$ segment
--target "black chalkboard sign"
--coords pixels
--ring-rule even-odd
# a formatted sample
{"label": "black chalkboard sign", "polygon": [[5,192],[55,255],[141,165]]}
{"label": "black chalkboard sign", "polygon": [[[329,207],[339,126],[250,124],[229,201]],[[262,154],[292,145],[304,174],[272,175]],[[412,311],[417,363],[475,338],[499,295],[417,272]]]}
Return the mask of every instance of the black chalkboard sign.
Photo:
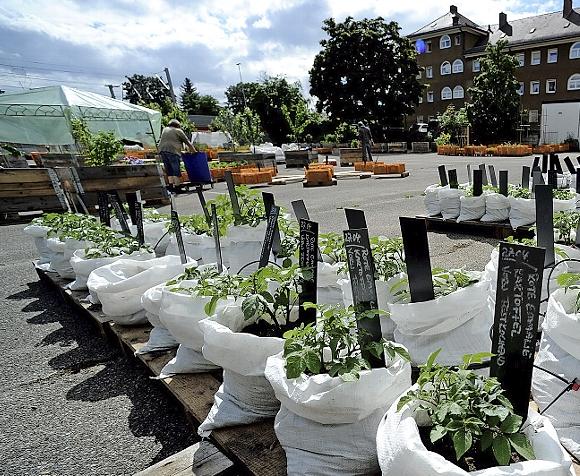
{"label": "black chalkboard sign", "polygon": [[445,165],[439,165],[438,168],[439,177],[441,186],[446,186],[449,184],[446,171]]}
{"label": "black chalkboard sign", "polygon": [[[290,202],[293,209],[296,218],[299,222],[301,219],[310,220],[310,218],[307,210],[303,200],[298,200]],[[321,262],[323,261],[322,254],[318,248],[318,261]]]}
{"label": "black chalkboard sign", "polygon": [[128,205],[129,211],[129,216],[131,219],[132,224],[136,224],[136,214],[135,214],[137,198],[137,193],[135,192],[126,192],[125,195],[126,201]]}
{"label": "black chalkboard sign", "polygon": [[171,210],[171,225],[176,237],[181,263],[184,264],[187,262],[186,252],[185,251],[181,229],[179,217],[177,210]]}
{"label": "black chalkboard sign", "polygon": [[[354,308],[356,314],[378,309],[378,302],[375,281],[375,268],[367,228],[361,229],[352,229],[344,231],[344,239],[352,291]],[[361,346],[370,341],[379,341],[383,338],[379,318],[376,314],[374,318],[357,318],[357,327],[359,331],[359,339]],[[367,359],[373,368],[384,366],[384,361],[364,352],[363,357]]]}
{"label": "black chalkboard sign", "polygon": [[496,175],[494,166],[490,164],[489,166],[488,164],[488,168],[490,180],[493,187],[497,187],[498,186],[497,177]]}
{"label": "black chalkboard sign", "polygon": [[[433,287],[429,248],[426,225],[425,220],[416,218],[399,217],[403,242],[410,294],[412,302],[420,302],[433,300],[435,296]],[[474,177],[478,171],[474,170]]]}
{"label": "black chalkboard sign", "polygon": [[136,225],[137,231],[137,238],[140,245],[143,246],[145,243],[144,227],[143,218],[143,207],[140,190],[135,192],[136,197],[134,215],[135,213],[135,220],[132,222]]}
{"label": "black chalkboard sign", "polygon": [[514,411],[525,419],[527,418],[530,395],[533,365],[537,335],[539,310],[541,295],[545,253],[543,249],[510,243],[500,242],[496,302],[491,351],[494,355],[491,360],[490,375],[498,379],[514,407]]}
{"label": "black chalkboard sign", "polygon": [[300,217],[299,222],[300,233],[299,242],[299,264],[301,268],[311,274],[310,279],[306,279],[302,282],[301,289],[299,296],[299,318],[300,322],[308,323],[316,321],[316,309],[304,309],[303,304],[307,302],[317,303],[317,295],[318,247],[318,223],[310,221]]}
{"label": "black chalkboard sign", "polygon": [[480,169],[475,169],[473,172],[473,195],[474,197],[481,196],[483,192],[483,171]]}
{"label": "black chalkboard sign", "polygon": [[236,223],[240,219],[241,215],[240,207],[235,187],[233,180],[232,172],[228,170],[225,172],[224,177],[226,182],[231,203],[232,203],[232,208],[234,216]]}
{"label": "black chalkboard sign", "polygon": [[98,192],[98,199],[99,215],[100,223],[109,227],[111,224],[111,220],[108,194],[105,192]]}
{"label": "black chalkboard sign", "polygon": [[555,261],[554,240],[553,217],[553,199],[552,186],[548,185],[536,185],[535,190],[536,224],[536,228],[537,246],[545,249],[545,266],[553,265]]}
{"label": "black chalkboard sign", "polygon": [[221,251],[218,216],[217,214],[216,205],[212,203],[211,205],[212,227],[212,231],[214,239],[215,248],[216,256],[216,261],[218,270],[221,274],[223,271],[223,259]]}
{"label": "black chalkboard sign", "polygon": [[126,217],[123,211],[122,207],[118,198],[118,193],[113,193],[109,195],[109,200],[111,203],[116,216],[119,222],[121,227],[121,231],[125,234],[131,234],[130,229],[128,225]]}
{"label": "black chalkboard sign", "polygon": [[457,173],[456,169],[450,169],[448,172],[449,182],[450,188],[457,189],[459,186]]}
{"label": "black chalkboard sign", "polygon": [[265,236],[262,247],[259,262],[259,267],[262,268],[268,265],[270,254],[272,251],[272,247],[274,240],[275,231],[277,228],[277,223],[280,210],[280,207],[273,205],[271,207],[267,217],[267,224],[266,229]]}
{"label": "black chalkboard sign", "polygon": [[[276,259],[280,251],[281,247],[281,240],[278,222],[275,223],[272,245],[271,248],[273,254]],[[266,214],[266,219],[267,219],[273,206],[275,206],[274,194],[266,192],[262,192],[262,196]]]}
{"label": "black chalkboard sign", "polygon": [[507,197],[508,195],[508,171],[506,170],[501,170],[503,171],[499,171],[499,193]]}
{"label": "black chalkboard sign", "polygon": [[481,171],[482,171],[482,184],[484,185],[488,185],[488,180],[487,175],[486,168],[485,164],[481,164],[478,166]]}
{"label": "black chalkboard sign", "polygon": [[347,223],[348,229],[354,229],[367,228],[366,218],[363,210],[357,209],[345,208],[345,212]]}
{"label": "black chalkboard sign", "polygon": [[531,172],[529,167],[523,165],[522,170],[522,174],[521,187],[524,189],[529,189],[529,184],[530,174]]}

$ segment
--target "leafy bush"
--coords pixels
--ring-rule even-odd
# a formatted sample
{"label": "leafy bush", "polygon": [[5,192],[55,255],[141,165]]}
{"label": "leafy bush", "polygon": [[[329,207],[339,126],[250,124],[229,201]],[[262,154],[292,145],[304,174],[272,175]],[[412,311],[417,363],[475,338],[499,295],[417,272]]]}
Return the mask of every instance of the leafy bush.
{"label": "leafy bush", "polygon": [[[311,303],[305,303],[304,308],[316,308],[321,313],[316,323],[302,324],[298,327],[285,333],[284,356],[286,363],[286,376],[290,379],[299,377],[303,374],[310,375],[327,374],[332,377],[338,376],[345,381],[353,381],[358,379],[362,370],[371,368],[369,362],[362,356],[363,350],[380,359],[385,352],[393,360],[397,355],[409,361],[410,357],[404,347],[383,339],[378,342],[368,342],[362,350],[358,336],[361,330],[356,331],[356,325],[357,317],[352,306],[345,308],[340,305],[315,305]],[[368,318],[374,318],[382,311],[373,310],[359,315],[359,319]]]}
{"label": "leafy bush", "polygon": [[451,142],[451,134],[443,132],[435,139],[435,141],[436,145],[440,146],[445,145],[449,145]]}
{"label": "leafy bush", "polygon": [[116,138],[113,132],[109,131],[100,131],[96,133],[91,133],[85,120],[81,118],[73,118],[71,121],[71,128],[73,137],[82,150],[88,157],[84,163],[88,166],[106,166],[112,164],[120,153],[121,155],[124,151],[122,142]]}
{"label": "leafy bush", "polygon": [[416,411],[425,411],[431,420],[430,441],[435,445],[441,440],[452,446],[457,463],[473,448],[476,455],[492,451],[497,464],[503,466],[508,465],[512,459],[512,450],[516,451],[525,461],[535,459],[534,451],[527,437],[522,431],[522,418],[513,412],[513,406],[507,398],[497,379],[481,376],[467,369],[471,364],[480,363],[493,354],[485,353],[464,356],[462,365],[456,369],[434,364],[440,349],[432,354],[421,368],[418,384],[418,389],[410,391],[398,401],[398,412],[407,404],[413,404]]}

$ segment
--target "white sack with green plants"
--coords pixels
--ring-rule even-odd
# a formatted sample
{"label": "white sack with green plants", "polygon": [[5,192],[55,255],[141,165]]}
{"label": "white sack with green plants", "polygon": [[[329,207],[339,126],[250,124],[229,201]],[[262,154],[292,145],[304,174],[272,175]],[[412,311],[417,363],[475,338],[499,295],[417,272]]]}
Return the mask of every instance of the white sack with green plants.
{"label": "white sack with green plants", "polygon": [[[359,475],[376,474],[378,470],[375,437],[379,422],[386,410],[397,397],[411,385],[411,370],[406,350],[401,346],[388,342],[368,342],[363,348],[382,361],[384,366],[372,369],[361,353],[361,345],[356,330],[356,318],[352,307],[317,305],[320,315],[316,325],[301,326],[285,334],[284,352],[268,358],[265,374],[281,404],[274,426],[277,438],[287,454],[287,475],[341,474],[346,475]],[[371,311],[367,317],[376,319],[376,315]]]}
{"label": "white sack with green plants", "polygon": [[[96,298],[102,305],[103,313],[113,321],[122,325],[138,325],[146,322],[145,311],[141,303],[142,294],[154,285],[160,284],[183,272],[186,265],[182,264],[178,256],[167,256],[144,261],[128,259],[122,259],[93,271],[89,276],[87,284],[91,297]],[[188,262],[189,266],[195,265],[195,262]]]}
{"label": "white sack with green plants", "polygon": [[489,358],[492,354],[466,355],[459,369],[453,369],[434,363],[438,353],[433,353],[422,368],[417,384],[392,405],[380,423],[376,437],[379,463],[383,475],[434,476],[570,476],[574,474],[570,458],[559,444],[557,434],[549,420],[530,410],[526,422],[513,412],[513,408],[496,379],[482,376],[467,370],[470,365]]}
{"label": "white sack with green plants", "polygon": [[498,193],[485,194],[485,212],[481,219],[482,222],[503,222],[509,219],[510,211],[511,208],[509,198]]}
{"label": "white sack with green plants", "polygon": [[[47,236],[50,229],[48,226],[38,225],[33,222],[24,228],[24,233],[32,237],[38,254],[38,260],[37,265],[49,265],[49,264],[53,257],[53,252],[47,247]],[[46,269],[49,269],[49,266],[45,266]]]}
{"label": "white sack with green plants", "polygon": [[490,351],[491,347],[490,330],[493,324],[494,309],[489,298],[490,282],[479,272],[459,270],[446,270],[435,268],[433,272],[433,280],[435,299],[431,301],[411,303],[407,275],[401,275],[389,281],[395,301],[388,304],[391,318],[395,325],[394,336],[395,341],[405,346],[409,351],[414,365],[423,364],[431,353],[441,348],[440,361],[446,365],[455,365],[460,362],[465,353]]}
{"label": "white sack with green plants", "polygon": [[[536,220],[536,213],[535,200],[531,198],[531,194],[528,190],[519,188],[513,188],[510,192],[509,200],[510,204],[510,214],[509,218],[511,226],[514,230],[521,226],[525,226],[534,224]],[[570,190],[562,190],[554,189],[553,194],[554,198],[553,203],[553,212],[566,211],[573,211],[576,207],[576,194]]]}
{"label": "white sack with green plants", "polygon": [[535,365],[541,368],[534,368],[532,387],[532,395],[541,411],[548,407],[545,414],[553,424],[564,447],[576,457],[580,459],[580,391],[571,388],[569,383],[580,377],[580,275],[575,273],[560,276],[559,281],[566,288],[557,290],[550,296],[547,312],[542,326],[543,332],[538,353],[535,360]]}
{"label": "white sack with green plants", "polygon": [[465,191],[461,189],[447,188],[441,188],[438,192],[438,196],[441,212],[443,219],[457,219],[461,211],[461,203],[460,199],[465,193]]}
{"label": "white sack with green plants", "polygon": [[449,189],[449,186],[442,187],[438,184],[434,184],[427,187],[424,193],[424,203],[427,215],[430,216],[437,216],[441,214],[441,208],[439,196],[439,190],[444,188]]}
{"label": "white sack with green plants", "polygon": [[180,345],[160,321],[159,314],[161,305],[162,289],[165,285],[164,283],[152,287],[143,293],[141,300],[142,307],[145,311],[145,316],[149,322],[154,327],[150,330],[148,341],[135,352],[138,354],[144,354],[172,349]]}

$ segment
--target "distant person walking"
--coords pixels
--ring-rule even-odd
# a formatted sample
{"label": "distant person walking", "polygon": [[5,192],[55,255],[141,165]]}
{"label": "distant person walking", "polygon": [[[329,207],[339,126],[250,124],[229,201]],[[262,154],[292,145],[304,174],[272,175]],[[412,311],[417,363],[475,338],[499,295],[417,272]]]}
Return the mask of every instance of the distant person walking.
{"label": "distant person walking", "polygon": [[373,160],[371,151],[371,147],[373,143],[373,140],[370,128],[361,121],[359,121],[358,124],[359,139],[361,143],[362,152],[363,156],[363,161],[365,162]]}
{"label": "distant person walking", "polygon": [[183,143],[187,146],[192,153],[198,152],[185,134],[181,128],[180,122],[173,118],[163,130],[159,143],[159,152],[162,159],[169,182],[168,190],[172,192],[176,191],[176,187],[180,185],[181,181],[181,172],[180,168],[181,154]]}

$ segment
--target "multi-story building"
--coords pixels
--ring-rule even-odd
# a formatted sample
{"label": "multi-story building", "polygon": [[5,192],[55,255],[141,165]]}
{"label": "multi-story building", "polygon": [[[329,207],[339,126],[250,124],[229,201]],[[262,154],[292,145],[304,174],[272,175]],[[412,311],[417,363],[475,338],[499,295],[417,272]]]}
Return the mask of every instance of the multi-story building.
{"label": "multi-story building", "polygon": [[520,82],[522,119],[518,130],[531,141],[559,142],[571,135],[578,139],[580,134],[580,14],[574,10],[572,0],[563,0],[563,11],[510,21],[504,13],[500,13],[498,25],[480,26],[459,13],[457,7],[451,5],[449,12],[408,36],[414,42],[418,55],[418,63],[421,68],[420,79],[425,88],[414,116],[407,119],[413,122],[428,122],[444,111],[450,103],[461,108],[469,99],[468,90],[474,78],[480,71],[480,60],[488,44],[503,40],[507,40],[509,49],[517,58],[520,65],[517,71],[517,78]]}

